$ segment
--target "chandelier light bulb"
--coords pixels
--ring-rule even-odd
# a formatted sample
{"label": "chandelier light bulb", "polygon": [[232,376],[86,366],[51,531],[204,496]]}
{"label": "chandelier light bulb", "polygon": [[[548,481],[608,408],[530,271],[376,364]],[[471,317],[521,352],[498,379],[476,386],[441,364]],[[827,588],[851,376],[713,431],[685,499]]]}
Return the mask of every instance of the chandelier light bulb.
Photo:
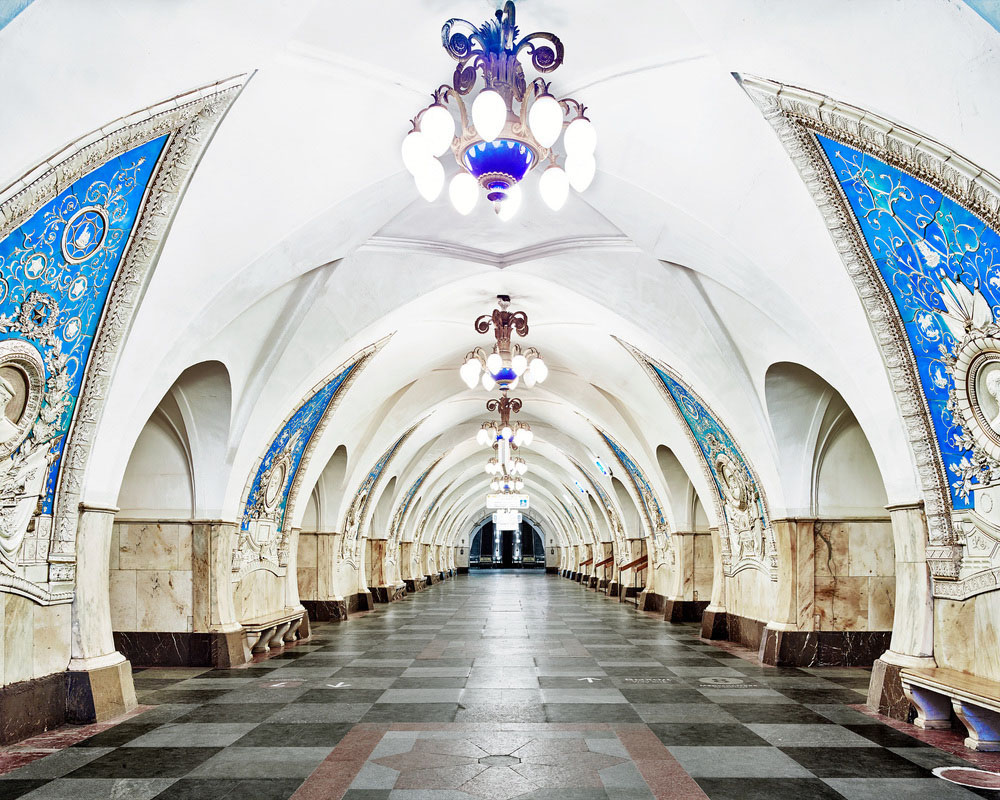
{"label": "chandelier light bulb", "polygon": [[525,461],[521,460],[516,464],[517,474],[524,475],[528,471],[528,467]]}
{"label": "chandelier light bulb", "polygon": [[443,189],[445,178],[444,168],[438,159],[431,157],[424,167],[414,176],[417,188],[422,197],[429,202],[436,200]]}
{"label": "chandelier light bulb", "polygon": [[564,206],[569,194],[570,182],[566,172],[557,166],[550,166],[540,177],[538,186],[542,198],[548,207],[555,211],[559,211]]}
{"label": "chandelier light bulb", "polygon": [[500,432],[502,437],[509,442],[513,436],[513,431],[509,425],[505,425]]}
{"label": "chandelier light bulb", "polygon": [[402,160],[406,169],[415,177],[427,166],[427,162],[433,157],[422,133],[417,130],[408,134],[403,140],[401,147]]}
{"label": "chandelier light bulb", "polygon": [[596,171],[596,160],[592,154],[577,154],[568,156],[566,160],[566,171],[571,187],[578,192],[583,192],[589,187],[594,178]]}
{"label": "chandelier light bulb", "polygon": [[531,361],[531,371],[537,383],[543,383],[548,375],[548,370],[547,366],[541,357],[537,357]]}
{"label": "chandelier light bulb", "polygon": [[480,372],[481,368],[479,362],[475,358],[471,358],[464,363],[460,369],[460,375],[465,384],[471,389],[474,388],[479,381]]}
{"label": "chandelier light bulb", "polygon": [[525,356],[520,354],[518,354],[512,357],[511,366],[516,376],[521,376],[527,367],[527,360]]}
{"label": "chandelier light bulb", "polygon": [[487,428],[483,427],[478,431],[476,439],[479,445],[483,446],[489,443],[489,432]]}
{"label": "chandelier light bulb", "polygon": [[506,124],[507,116],[507,106],[502,96],[494,90],[483,90],[475,99],[472,105],[472,114],[473,124],[479,136],[486,142],[491,142],[498,137]]}
{"label": "chandelier light bulb", "polygon": [[513,218],[521,206],[522,196],[521,186],[519,184],[510,188],[507,192],[507,196],[505,200],[501,202],[497,215],[500,220],[505,222]]}
{"label": "chandelier light bulb", "polygon": [[530,109],[528,117],[528,121],[531,132],[542,147],[551,148],[562,132],[563,110],[554,97],[546,94],[535,100]]}
{"label": "chandelier light bulb", "polygon": [[500,485],[499,481],[495,480],[490,483],[492,491],[498,491],[500,487]]}
{"label": "chandelier light bulb", "polygon": [[496,384],[496,383],[489,371],[484,371],[482,378],[482,385],[484,389],[488,391],[492,391]]}
{"label": "chandelier light bulb", "polygon": [[524,481],[522,480],[518,480],[514,481],[514,488],[516,491],[520,491],[524,486]]}
{"label": "chandelier light bulb", "polygon": [[502,356],[498,353],[494,352],[488,356],[486,363],[488,371],[494,375],[497,373],[503,368],[503,361]]}
{"label": "chandelier light bulb", "polygon": [[420,130],[424,137],[426,146],[433,156],[441,156],[451,146],[455,133],[455,121],[451,113],[442,105],[436,104],[429,107],[422,115],[419,122]]}
{"label": "chandelier light bulb", "polygon": [[523,376],[525,386],[528,388],[532,388],[536,383],[536,378],[533,369],[529,366],[526,370]]}
{"label": "chandelier light bulb", "polygon": [[515,377],[508,385],[508,390],[515,390],[517,387],[519,382],[519,378]]}
{"label": "chandelier light bulb", "polygon": [[533,441],[533,432],[528,428],[524,428],[524,446],[530,446]]}
{"label": "chandelier light bulb", "polygon": [[453,206],[461,215],[468,215],[475,208],[480,194],[479,184],[473,176],[467,172],[462,171],[456,174],[452,179],[449,185],[449,196]]}
{"label": "chandelier light bulb", "polygon": [[568,156],[581,155],[593,155],[597,144],[596,130],[591,122],[583,117],[578,117],[569,124],[564,135],[564,145]]}
{"label": "chandelier light bulb", "polygon": [[492,461],[488,461],[485,465],[484,469],[487,474],[492,474],[493,470],[493,465]]}

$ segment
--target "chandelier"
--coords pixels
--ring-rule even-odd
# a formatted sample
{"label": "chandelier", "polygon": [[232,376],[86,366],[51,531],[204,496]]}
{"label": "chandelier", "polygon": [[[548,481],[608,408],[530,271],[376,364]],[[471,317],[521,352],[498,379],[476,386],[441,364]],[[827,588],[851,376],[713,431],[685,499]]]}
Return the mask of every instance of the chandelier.
{"label": "chandelier", "polygon": [[522,337],[528,334],[527,314],[522,311],[513,312],[507,311],[511,299],[506,295],[497,295],[498,307],[489,315],[482,315],[475,320],[474,327],[479,334],[486,334],[493,326],[496,342],[490,355],[478,347],[468,353],[460,370],[461,378],[471,390],[479,383],[488,391],[498,388],[503,392],[516,389],[522,379],[527,389],[543,382],[548,375],[548,368],[537,349],[530,347],[524,350],[517,344],[512,344],[511,339],[513,332]]}
{"label": "chandelier", "polygon": [[[550,93],[550,84],[538,76],[528,85],[519,58],[530,55],[532,67],[539,73],[551,73],[563,63],[564,49],[559,37],[547,32],[535,32],[519,40],[513,1],[508,0],[493,19],[478,27],[462,19],[449,19],[442,28],[443,47],[458,62],[451,85],[444,84],[432,93],[433,103],[421,111],[412,122],[412,131],[402,140],[403,163],[414,178],[419,192],[428,202],[436,199],[444,188],[445,170],[439,158],[450,148],[460,169],[448,185],[451,202],[461,214],[469,214],[477,204],[480,193],[484,193],[502,220],[512,218],[521,203],[521,183],[527,174],[548,162],[539,179],[539,191],[545,204],[558,211],[567,200],[570,187],[581,193],[588,188],[595,174],[596,131],[585,113],[587,108],[571,97],[557,98]],[[475,88],[481,72],[483,85],[471,105],[471,114],[463,98]],[[561,167],[559,153],[554,148],[561,134],[565,153]],[[456,136],[456,109],[460,128]]]}
{"label": "chandelier", "polygon": [[516,454],[520,446],[528,446],[533,438],[530,427],[523,423],[517,422],[512,425],[510,418],[511,413],[516,413],[522,408],[522,401],[518,398],[508,398],[505,393],[501,398],[495,398],[488,401],[486,405],[488,411],[498,412],[500,417],[499,423],[485,422],[477,435],[477,440],[480,444],[490,445],[496,454],[488,460],[485,466],[486,473],[492,475],[491,488],[493,492],[519,492],[524,486],[523,477],[528,470],[526,462]]}

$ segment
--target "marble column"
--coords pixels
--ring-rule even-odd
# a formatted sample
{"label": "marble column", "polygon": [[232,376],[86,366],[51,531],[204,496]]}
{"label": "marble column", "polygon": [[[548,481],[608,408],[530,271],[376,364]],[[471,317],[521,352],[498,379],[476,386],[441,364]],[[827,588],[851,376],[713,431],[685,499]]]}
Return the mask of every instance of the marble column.
{"label": "marble column", "polygon": [[712,540],[713,566],[713,577],[711,599],[702,616],[702,637],[709,639],[726,639],[728,630],[726,615],[725,578],[723,568],[720,532],[718,527],[711,527],[710,532]]}
{"label": "marble column", "polygon": [[868,696],[868,706],[881,713],[900,719],[906,719],[909,712],[909,703],[903,694],[900,673],[903,667],[927,668],[937,666],[933,656],[934,624],[932,583],[926,560],[927,531],[922,502],[887,506],[892,522],[895,553],[895,611],[890,649],[874,662]]}
{"label": "marble column", "polygon": [[137,704],[130,663],[115,649],[110,610],[110,552],[114,517],[118,509],[81,505],[77,536],[77,580],[71,615],[71,656],[67,677],[67,720],[76,723],[89,723],[108,719],[135,708]]}
{"label": "marble column", "polygon": [[[214,634],[211,644],[213,666],[222,668],[245,664],[250,658],[241,626],[236,617],[233,595],[232,568],[232,555],[237,539],[237,523],[220,520],[196,520],[192,524],[192,631]],[[293,565],[289,570],[290,580],[294,585],[296,605],[298,601],[297,575]]]}

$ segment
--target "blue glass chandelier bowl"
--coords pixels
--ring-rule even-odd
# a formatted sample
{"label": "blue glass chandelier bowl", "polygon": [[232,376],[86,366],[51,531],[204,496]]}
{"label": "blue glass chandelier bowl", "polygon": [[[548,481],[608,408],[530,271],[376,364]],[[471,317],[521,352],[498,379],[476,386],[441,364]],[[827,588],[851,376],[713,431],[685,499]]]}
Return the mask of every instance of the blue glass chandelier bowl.
{"label": "blue glass chandelier bowl", "polygon": [[536,155],[532,149],[524,143],[513,139],[500,138],[490,142],[478,142],[469,147],[464,153],[463,160],[467,169],[487,191],[487,198],[492,201],[503,200],[511,187],[523,179],[535,162]]}

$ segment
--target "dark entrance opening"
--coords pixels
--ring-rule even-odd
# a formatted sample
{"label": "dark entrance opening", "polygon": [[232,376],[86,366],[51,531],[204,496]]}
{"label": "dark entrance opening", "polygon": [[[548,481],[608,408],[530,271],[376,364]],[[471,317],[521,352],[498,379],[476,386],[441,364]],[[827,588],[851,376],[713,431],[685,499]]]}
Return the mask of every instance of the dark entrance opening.
{"label": "dark entrance opening", "polygon": [[502,565],[505,569],[514,566],[514,533],[511,531],[504,531],[502,534],[502,540],[501,553]]}

